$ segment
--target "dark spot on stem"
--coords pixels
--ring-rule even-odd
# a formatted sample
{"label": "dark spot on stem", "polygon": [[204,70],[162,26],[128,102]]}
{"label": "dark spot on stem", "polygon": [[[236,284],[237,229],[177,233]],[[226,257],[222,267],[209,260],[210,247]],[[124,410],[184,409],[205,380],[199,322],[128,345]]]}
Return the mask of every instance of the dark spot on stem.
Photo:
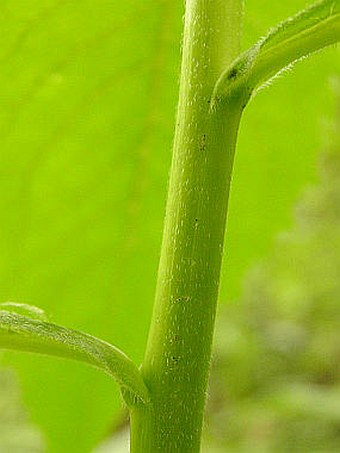
{"label": "dark spot on stem", "polygon": [[229,79],[227,80],[232,80],[236,78],[238,74],[238,72],[237,68],[233,68],[229,73],[227,78]]}
{"label": "dark spot on stem", "polygon": [[206,134],[203,134],[201,137],[199,146],[200,150],[200,151],[204,151],[206,146]]}
{"label": "dark spot on stem", "polygon": [[184,296],[180,297],[177,297],[175,300],[176,303],[180,303],[187,302],[190,300],[189,296]]}
{"label": "dark spot on stem", "polygon": [[178,335],[174,335],[170,340],[171,343],[175,343],[176,341],[176,343],[182,340],[182,338]]}

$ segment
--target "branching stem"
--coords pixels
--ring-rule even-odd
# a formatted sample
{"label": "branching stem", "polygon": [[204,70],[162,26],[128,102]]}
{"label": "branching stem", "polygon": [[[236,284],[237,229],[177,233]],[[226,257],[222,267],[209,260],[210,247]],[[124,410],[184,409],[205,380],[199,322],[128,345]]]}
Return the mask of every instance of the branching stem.
{"label": "branching stem", "polygon": [[86,363],[100,369],[115,379],[120,386],[124,398],[128,406],[145,405],[149,403],[149,394],[137,367],[122,351],[108,343],[85,333],[40,320],[31,318],[15,313],[0,309],[0,348],[37,353],[72,359]]}
{"label": "branching stem", "polygon": [[235,99],[212,112],[209,105],[214,86],[223,68],[237,56],[240,48],[241,10],[241,0],[187,0],[179,102],[164,233],[159,270],[155,306],[148,344],[142,371],[152,399],[152,411],[134,411],[131,415],[131,451],[140,453],[159,452],[199,452],[204,408],[211,352],[211,347],[220,275],[230,180],[237,132],[242,109],[242,99]]}
{"label": "branching stem", "polygon": [[229,97],[244,93],[246,100],[259,87],[266,84],[272,78],[298,61],[326,47],[333,45],[340,41],[340,0],[323,0],[281,23],[270,31],[266,37],[261,40],[241,55],[228,67],[223,72],[215,86],[211,104],[212,108],[218,103]]}

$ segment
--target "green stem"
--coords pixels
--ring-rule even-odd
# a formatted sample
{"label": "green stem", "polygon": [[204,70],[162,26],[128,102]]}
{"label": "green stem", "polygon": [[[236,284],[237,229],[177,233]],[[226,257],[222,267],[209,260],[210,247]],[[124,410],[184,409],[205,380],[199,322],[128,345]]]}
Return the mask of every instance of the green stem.
{"label": "green stem", "polygon": [[[130,452],[139,452],[144,453],[148,452],[151,453],[155,451],[154,433],[153,424],[158,422],[156,418],[155,418],[152,405],[148,404],[149,405],[142,405],[133,407],[130,411]],[[169,451],[165,449],[164,452]]]}
{"label": "green stem", "polygon": [[161,452],[199,452],[211,352],[211,348],[219,283],[229,190],[236,137],[242,110],[243,100],[237,97],[219,106],[213,112],[210,108],[210,101],[215,83],[226,64],[231,62],[239,54],[242,0],[187,0],[179,103],[169,190],[154,312],[142,372],[152,400],[152,406],[134,410],[131,414],[131,451],[140,453]]}

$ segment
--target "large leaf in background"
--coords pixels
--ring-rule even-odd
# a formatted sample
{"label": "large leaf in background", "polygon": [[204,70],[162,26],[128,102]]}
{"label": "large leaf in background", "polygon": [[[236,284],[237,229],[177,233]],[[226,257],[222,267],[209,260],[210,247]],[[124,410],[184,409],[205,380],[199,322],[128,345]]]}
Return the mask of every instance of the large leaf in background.
{"label": "large leaf in background", "polygon": [[[176,101],[183,6],[180,2],[127,0],[123,2],[108,0],[74,2],[70,0],[36,0],[33,4],[21,0],[2,4],[0,50],[0,194],[0,300],[13,300],[41,306],[56,322],[91,333],[115,344],[137,361],[142,359],[151,311],[160,243]],[[228,255],[224,272],[223,298],[237,295],[241,277],[247,266],[268,249],[274,232],[289,224],[289,208],[304,183],[313,179],[319,120],[332,109],[331,95],[327,88],[328,76],[340,69],[332,50],[297,68],[296,72],[256,98],[249,106],[243,121],[236,163],[229,222]],[[109,379],[81,365],[25,355],[15,360],[33,420],[47,433],[50,452],[86,452],[109,432],[121,404],[117,389]],[[304,1],[290,0],[281,4],[258,0],[248,3],[245,28],[245,48],[251,44],[272,25],[304,5]]]}
{"label": "large leaf in background", "polygon": [[[1,222],[1,300],[27,302],[43,307],[53,320],[92,333],[121,347],[138,361],[142,357],[151,309],[161,234],[166,183],[170,158],[177,83],[179,42],[182,9],[166,2],[128,0],[123,2],[104,0],[79,2],[38,0],[33,3],[23,1],[7,2],[2,14],[0,90],[1,102],[0,166],[1,170],[0,202]],[[109,432],[122,403],[114,382],[83,366],[49,359],[25,356],[18,362],[26,399],[34,419],[48,435],[49,451],[87,451]]]}

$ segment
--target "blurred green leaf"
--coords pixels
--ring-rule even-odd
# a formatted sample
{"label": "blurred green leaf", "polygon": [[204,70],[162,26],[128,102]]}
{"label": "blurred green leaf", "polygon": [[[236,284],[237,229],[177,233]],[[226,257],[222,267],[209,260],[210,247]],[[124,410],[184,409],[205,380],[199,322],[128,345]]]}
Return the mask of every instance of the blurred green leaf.
{"label": "blurred green leaf", "polygon": [[340,283],[339,276],[340,260],[340,118],[337,112],[334,125],[328,122],[326,130],[328,136],[320,160],[319,183],[305,189],[304,195],[295,208],[295,219],[293,227],[279,235],[269,256],[250,270],[245,280],[242,295],[238,303],[221,310],[217,328],[214,358],[210,384],[211,392],[208,406],[207,431],[207,451],[254,452],[338,452],[340,443],[340,316],[339,305]]}
{"label": "blurred green leaf", "polygon": [[[174,112],[176,105],[182,6],[166,2],[128,0],[124,2],[39,0],[32,5],[22,1],[4,3],[1,16],[0,129],[1,196],[0,201],[1,228],[0,299],[37,305],[50,314],[51,319],[70,327],[87,331],[119,346],[138,362],[142,358],[151,312],[161,236],[168,170],[170,163]],[[80,365],[34,357],[10,358],[20,372],[25,398],[33,417],[48,435],[49,451],[87,451],[107,434],[121,405],[120,395],[110,379]]]}
{"label": "blurred green leaf", "polygon": [[[151,314],[161,238],[168,172],[170,163],[173,126],[177,97],[183,7],[182,2],[128,0],[121,2],[106,0],[74,2],[70,0],[38,0],[32,3],[19,0],[2,4],[0,50],[0,217],[0,299],[36,305],[51,314],[52,319],[67,326],[89,332],[117,345],[138,363],[142,358]],[[329,76],[338,71],[340,63],[333,49],[298,67],[295,73],[257,97],[245,113],[235,165],[222,299],[238,295],[242,275],[252,262],[268,250],[274,233],[289,224],[289,208],[305,182],[313,180],[319,119],[334,108],[328,85]],[[76,364],[35,357],[12,358],[7,359],[16,366],[32,418],[46,433],[49,452],[87,452],[109,432],[120,407],[119,395],[108,378]],[[305,0],[292,0],[274,3],[267,0],[248,0],[245,20],[245,49],[254,43],[268,28],[305,5]]]}

